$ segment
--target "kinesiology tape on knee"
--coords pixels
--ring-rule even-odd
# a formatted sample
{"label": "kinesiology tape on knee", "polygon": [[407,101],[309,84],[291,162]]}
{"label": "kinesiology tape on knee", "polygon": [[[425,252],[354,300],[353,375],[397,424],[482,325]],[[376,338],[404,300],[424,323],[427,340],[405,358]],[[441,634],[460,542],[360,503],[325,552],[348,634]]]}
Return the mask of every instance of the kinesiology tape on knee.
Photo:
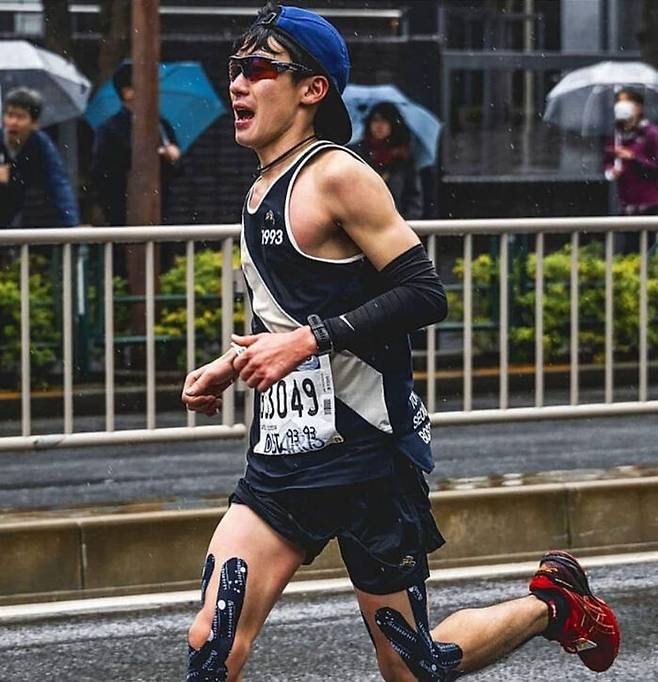
{"label": "kinesiology tape on knee", "polygon": [[[247,563],[241,558],[230,558],[223,564],[220,574],[212,628],[207,642],[199,650],[189,647],[188,656],[188,669],[186,682],[225,682],[228,671],[225,665],[233,644],[246,592],[247,574]],[[201,604],[204,605],[207,588],[215,568],[215,558],[211,553],[207,558],[203,570],[201,584]]]}
{"label": "kinesiology tape on knee", "polygon": [[354,310],[323,321],[331,337],[334,350],[338,351],[363,345],[364,341],[398,336],[443,320],[447,314],[447,301],[444,288],[434,267],[422,245],[418,244],[396,258],[379,273],[388,286],[387,290]]}
{"label": "kinesiology tape on knee", "polygon": [[398,611],[387,607],[376,610],[375,622],[412,673],[419,682],[448,682],[457,678],[459,674],[456,670],[462,659],[463,653],[458,644],[435,642],[431,639],[428,617],[425,584],[410,587],[407,591],[415,623],[415,631]]}

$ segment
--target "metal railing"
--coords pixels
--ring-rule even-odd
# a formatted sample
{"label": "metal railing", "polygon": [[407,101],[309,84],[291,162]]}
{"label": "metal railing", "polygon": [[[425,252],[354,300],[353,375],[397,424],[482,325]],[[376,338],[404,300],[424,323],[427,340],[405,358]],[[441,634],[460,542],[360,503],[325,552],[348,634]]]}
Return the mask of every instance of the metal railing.
{"label": "metal railing", "polygon": [[[437,339],[441,326],[431,326],[424,332],[427,350],[425,398],[433,425],[477,423],[505,420],[534,420],[658,412],[658,400],[649,400],[649,346],[648,255],[649,235],[658,229],[658,218],[568,218],[481,220],[419,221],[411,224],[420,236],[427,238],[427,251],[434,261],[437,257],[437,240],[449,237],[463,239],[463,311],[462,410],[437,411]],[[222,242],[221,347],[227,347],[234,328],[233,302],[236,293],[231,262],[235,241],[239,236],[239,225],[146,227],[0,230],[0,246],[20,246],[20,370],[22,435],[0,437],[0,451],[110,444],[239,437],[246,434],[245,424],[236,422],[236,392],[233,387],[225,394],[221,425],[196,425],[194,413],[188,413],[186,427],[156,428],[156,348],[155,326],[156,304],[154,254],[156,242],[186,242],[186,365],[189,372],[195,365],[195,243],[200,242]],[[45,244],[62,246],[62,317],[63,433],[33,435],[31,383],[29,286],[30,247]],[[115,429],[115,408],[113,244],[145,243],[145,305],[146,429]],[[101,244],[103,249],[103,270],[105,431],[75,432],[74,428],[73,373],[74,300],[72,247],[82,244]],[[510,367],[508,331],[510,322],[509,286],[510,236],[523,234],[535,235],[535,318],[534,407],[510,407]],[[605,234],[605,304],[604,403],[580,403],[579,330],[579,247],[583,233]],[[544,264],[547,235],[568,235],[571,245],[570,282],[569,403],[561,405],[545,405],[544,310]],[[473,409],[474,364],[473,345],[474,316],[473,285],[474,238],[487,234],[499,242],[498,320],[498,408]],[[614,403],[614,336],[613,275],[614,233],[639,233],[639,326],[637,374],[638,387],[636,400]],[[252,406],[250,392],[239,386],[245,423],[250,421]]]}

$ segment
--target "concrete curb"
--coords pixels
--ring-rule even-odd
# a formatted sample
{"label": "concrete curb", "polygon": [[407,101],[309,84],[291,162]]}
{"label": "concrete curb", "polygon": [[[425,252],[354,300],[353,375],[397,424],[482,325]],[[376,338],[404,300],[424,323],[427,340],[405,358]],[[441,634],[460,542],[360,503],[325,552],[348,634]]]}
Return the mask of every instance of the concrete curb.
{"label": "concrete curb", "polygon": [[[197,589],[201,564],[210,536],[226,508],[132,513],[39,520],[32,519],[0,523],[0,605],[181,590]],[[658,550],[658,476],[638,478],[436,492],[431,495],[432,509],[448,544],[430,557],[431,569],[534,560],[548,548],[559,547],[576,551],[581,555]],[[298,580],[339,578],[345,576],[336,544],[332,542],[311,566],[298,571]]]}
{"label": "concrete curb", "polygon": [[[45,620],[89,615],[133,613],[141,611],[194,606],[199,604],[199,588],[192,590],[143,594],[128,596],[93,598],[65,601],[0,606],[0,625],[16,623],[41,622]],[[479,580],[518,579],[527,580],[537,567],[537,560],[527,562],[484,565],[432,570],[427,584],[454,583]],[[347,577],[322,580],[296,580],[285,587],[283,596],[291,598],[304,598],[318,594],[338,594],[351,592],[354,588]],[[615,554],[582,558],[581,563],[586,570],[602,567],[658,562],[658,551],[648,552]]]}

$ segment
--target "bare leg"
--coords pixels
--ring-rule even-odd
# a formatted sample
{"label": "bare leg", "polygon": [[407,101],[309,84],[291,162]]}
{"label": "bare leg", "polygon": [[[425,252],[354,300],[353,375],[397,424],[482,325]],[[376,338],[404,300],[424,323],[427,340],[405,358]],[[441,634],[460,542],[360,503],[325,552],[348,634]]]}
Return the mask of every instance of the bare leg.
{"label": "bare leg", "polygon": [[411,673],[406,665],[394,650],[375,622],[375,612],[382,607],[392,608],[401,613],[409,624],[414,623],[414,620],[406,590],[388,595],[375,595],[364,592],[355,588],[356,594],[362,614],[365,620],[375,647],[379,668],[383,678],[387,682],[416,682],[416,678]]}
{"label": "bare leg", "polygon": [[454,613],[439,624],[432,632],[432,640],[439,642],[453,642],[459,645],[463,652],[463,658],[459,670],[466,672],[478,670],[498,660],[545,630],[548,624],[548,606],[532,595],[479,609],[465,609]]}
{"label": "bare leg", "polygon": [[240,682],[242,668],[248,657],[252,644],[271,610],[284,588],[303,560],[304,552],[280,536],[249,508],[241,504],[233,504],[219,524],[209,545],[208,554],[215,555],[216,569],[207,588],[205,604],[196,617],[189,631],[188,641],[193,648],[200,649],[208,639],[214,614],[220,568],[226,560],[232,557],[239,557],[247,563],[248,575],[244,602],[232,648],[226,664],[229,671],[228,682]]}

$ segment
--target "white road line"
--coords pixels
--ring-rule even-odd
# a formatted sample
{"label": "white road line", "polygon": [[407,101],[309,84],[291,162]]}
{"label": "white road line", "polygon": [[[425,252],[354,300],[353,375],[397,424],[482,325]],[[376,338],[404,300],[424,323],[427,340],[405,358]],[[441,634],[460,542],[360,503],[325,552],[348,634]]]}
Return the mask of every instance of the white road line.
{"label": "white road line", "polygon": [[[200,590],[182,591],[114,597],[95,598],[55,602],[13,605],[0,607],[0,624],[35,621],[70,616],[88,615],[158,609],[166,606],[191,605],[199,601]],[[438,569],[431,572],[429,583],[452,582],[466,580],[501,578],[529,577],[537,566],[537,561]],[[352,587],[347,578],[300,581],[290,583],[284,592],[285,595],[296,595],[326,593],[338,593],[351,591]],[[658,561],[658,551],[643,552],[585,557],[578,559],[585,568],[634,564]]]}

